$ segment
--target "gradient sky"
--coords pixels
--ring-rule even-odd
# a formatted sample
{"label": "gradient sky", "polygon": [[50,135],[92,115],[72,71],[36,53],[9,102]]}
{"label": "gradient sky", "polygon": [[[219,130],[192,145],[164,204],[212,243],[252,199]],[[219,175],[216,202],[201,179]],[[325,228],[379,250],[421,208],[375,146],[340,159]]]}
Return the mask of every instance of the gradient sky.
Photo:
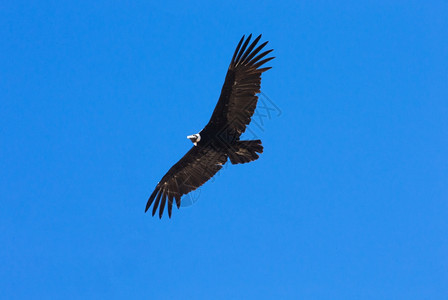
{"label": "gradient sky", "polygon": [[[336,1],[228,1],[224,3],[163,1],[159,3],[119,1],[5,1],[0,3],[0,296],[5,299],[264,299],[448,299],[448,3],[444,1]],[[172,219],[158,219],[144,213],[146,200],[162,176],[192,146],[186,135],[199,132],[209,119],[218,98],[231,55],[242,34],[262,34],[276,57],[261,81],[266,106],[258,108],[257,122],[245,136],[262,138],[265,151],[258,161],[244,165],[230,165],[190,197],[186,197],[180,210],[174,209]]]}

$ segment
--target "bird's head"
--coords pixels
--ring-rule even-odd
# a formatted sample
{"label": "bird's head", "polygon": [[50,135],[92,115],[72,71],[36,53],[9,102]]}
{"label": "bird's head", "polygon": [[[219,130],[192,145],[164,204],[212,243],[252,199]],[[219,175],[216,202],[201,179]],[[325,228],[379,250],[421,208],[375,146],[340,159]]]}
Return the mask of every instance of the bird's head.
{"label": "bird's head", "polygon": [[201,139],[201,137],[199,133],[197,134],[195,134],[187,136],[187,138],[191,140],[191,143],[192,141],[194,145],[197,146],[197,144]]}

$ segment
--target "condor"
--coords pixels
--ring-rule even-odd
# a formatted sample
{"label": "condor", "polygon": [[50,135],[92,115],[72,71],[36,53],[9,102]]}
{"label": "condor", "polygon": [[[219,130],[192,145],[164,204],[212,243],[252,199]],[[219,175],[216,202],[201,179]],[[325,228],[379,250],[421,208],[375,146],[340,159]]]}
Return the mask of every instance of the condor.
{"label": "condor", "polygon": [[159,218],[161,218],[166,204],[168,209],[168,215],[171,219],[173,203],[179,208],[181,204],[181,197],[198,188],[215,175],[229,159],[232,164],[241,164],[256,160],[263,151],[263,147],[260,140],[240,140],[241,135],[249,124],[254,113],[258,99],[257,95],[260,91],[261,74],[271,68],[262,66],[275,57],[266,57],[272,50],[262,51],[268,42],[258,45],[261,35],[251,42],[251,34],[246,39],[243,35],[237,46],[230,63],[218,102],[208,123],[199,133],[187,136],[192,141],[194,145],[162,178],[149,198],[146,206],[145,213],[153,204],[152,213],[153,217],[159,207]]}

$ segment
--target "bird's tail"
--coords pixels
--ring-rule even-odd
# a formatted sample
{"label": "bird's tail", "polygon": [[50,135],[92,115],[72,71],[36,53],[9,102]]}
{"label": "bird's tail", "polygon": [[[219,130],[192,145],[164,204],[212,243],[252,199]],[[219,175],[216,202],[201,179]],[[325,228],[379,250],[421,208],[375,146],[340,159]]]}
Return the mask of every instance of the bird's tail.
{"label": "bird's tail", "polygon": [[259,157],[258,153],[263,153],[263,147],[260,140],[250,140],[248,141],[238,141],[232,145],[232,147],[229,153],[229,158],[232,164],[246,163],[258,159]]}

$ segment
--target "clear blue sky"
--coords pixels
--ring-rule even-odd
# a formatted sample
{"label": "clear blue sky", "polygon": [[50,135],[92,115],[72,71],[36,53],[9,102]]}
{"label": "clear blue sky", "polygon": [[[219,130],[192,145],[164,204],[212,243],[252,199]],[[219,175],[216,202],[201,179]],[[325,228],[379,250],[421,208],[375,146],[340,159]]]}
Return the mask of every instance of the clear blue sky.
{"label": "clear blue sky", "polygon": [[[8,299],[154,298],[227,299],[271,298],[294,299],[447,299],[448,293],[448,7],[447,1],[293,1],[227,1],[223,3],[166,1],[162,4],[121,1],[36,1],[7,1],[0,3],[0,266],[0,296]],[[266,110],[259,110],[263,125],[253,126],[250,134],[262,138],[265,151],[257,162],[245,165],[231,165],[194,195],[194,202],[173,211],[173,217],[160,220],[144,213],[146,200],[164,173],[192,146],[186,135],[199,132],[209,119],[218,98],[228,64],[242,34],[263,34],[277,57],[263,76],[262,90],[281,111],[266,117]]]}

